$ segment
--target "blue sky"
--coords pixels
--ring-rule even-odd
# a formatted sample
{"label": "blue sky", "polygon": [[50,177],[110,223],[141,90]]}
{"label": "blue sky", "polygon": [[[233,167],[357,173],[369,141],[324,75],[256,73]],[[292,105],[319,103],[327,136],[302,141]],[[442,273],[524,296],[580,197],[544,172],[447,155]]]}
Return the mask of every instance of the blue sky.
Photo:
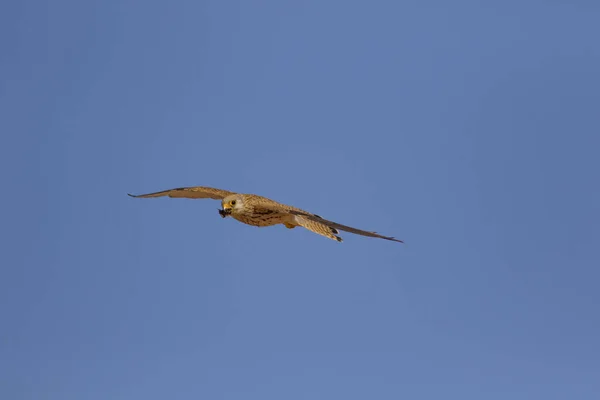
{"label": "blue sky", "polygon": [[[590,1],[403,1],[244,1],[125,1],[85,2],[11,1],[0,6],[0,174],[2,181],[0,300],[0,398],[11,399],[351,399],[595,399],[600,391],[599,241],[600,237],[600,113],[600,5]],[[218,217],[216,200],[131,199],[125,193],[142,193],[195,184],[264,195],[317,213],[329,219],[404,239],[405,245],[347,234],[342,245],[302,229],[256,228]]]}

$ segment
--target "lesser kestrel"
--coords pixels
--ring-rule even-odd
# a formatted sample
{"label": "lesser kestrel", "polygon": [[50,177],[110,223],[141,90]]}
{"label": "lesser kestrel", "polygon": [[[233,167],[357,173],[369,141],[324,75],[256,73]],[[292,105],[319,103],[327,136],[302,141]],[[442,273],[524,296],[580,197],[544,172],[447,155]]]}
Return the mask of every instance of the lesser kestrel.
{"label": "lesser kestrel", "polygon": [[209,198],[221,201],[222,208],[218,210],[220,215],[224,218],[230,216],[243,223],[254,226],[263,227],[281,224],[290,229],[300,226],[316,233],[337,241],[342,242],[338,229],[355,234],[403,243],[403,241],[391,237],[380,235],[375,232],[364,231],[327,220],[318,215],[290,206],[277,202],[268,198],[252,194],[244,194],[208,187],[183,187],[153,193],[138,195],[127,194],[132,197],[147,198],[167,196],[174,198],[189,198],[194,199]]}

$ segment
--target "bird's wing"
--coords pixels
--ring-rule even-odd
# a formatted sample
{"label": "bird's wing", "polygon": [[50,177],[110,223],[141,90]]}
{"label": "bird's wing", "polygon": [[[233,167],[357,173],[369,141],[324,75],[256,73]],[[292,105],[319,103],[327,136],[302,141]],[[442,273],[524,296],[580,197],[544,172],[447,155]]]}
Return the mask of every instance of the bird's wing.
{"label": "bird's wing", "polygon": [[290,209],[289,213],[296,215],[301,215],[305,218],[324,224],[332,228],[334,228],[348,232],[364,236],[379,238],[383,239],[397,242],[404,243],[403,241],[395,238],[381,235],[375,232],[366,231],[344,225],[331,221],[325,219],[321,217],[313,215],[306,215]]}
{"label": "bird's wing", "polygon": [[137,195],[128,194],[129,196],[139,198],[150,198],[166,196],[173,198],[184,198],[199,199],[208,198],[217,200],[221,200],[229,195],[236,193],[229,191],[215,188],[198,186],[196,187],[188,187],[176,188],[152,193]]}
{"label": "bird's wing", "polygon": [[296,216],[300,216],[306,219],[325,225],[329,227],[364,236],[373,237],[403,243],[403,241],[395,238],[382,235],[375,232],[366,231],[351,227],[327,220],[317,215],[309,213],[308,212],[278,203],[279,204],[257,204],[254,206],[257,211],[261,209],[263,213],[283,213]]}
{"label": "bird's wing", "polygon": [[[357,229],[350,226],[343,225],[336,222],[330,221],[315,215],[303,215],[304,217],[314,221],[319,222],[328,226],[332,228],[340,229],[340,230],[364,236],[374,237],[400,243],[404,243],[403,241],[390,236],[385,236],[381,235],[376,232],[363,231],[362,229]],[[291,214],[299,215],[297,211],[290,211],[290,215]]]}

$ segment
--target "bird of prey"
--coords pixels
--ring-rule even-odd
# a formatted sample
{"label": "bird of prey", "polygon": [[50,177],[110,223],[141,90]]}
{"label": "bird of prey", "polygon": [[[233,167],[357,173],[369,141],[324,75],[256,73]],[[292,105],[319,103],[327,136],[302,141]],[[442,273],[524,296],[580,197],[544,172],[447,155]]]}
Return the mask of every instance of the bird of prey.
{"label": "bird of prey", "polygon": [[198,186],[176,188],[152,193],[137,195],[127,194],[136,198],[150,198],[166,196],[173,198],[180,198],[201,199],[206,198],[221,200],[221,207],[218,211],[222,218],[230,216],[243,223],[254,226],[263,227],[281,224],[290,229],[300,226],[320,235],[342,242],[338,229],[355,234],[403,243],[403,241],[391,237],[380,235],[375,232],[371,232],[358,229],[327,220],[318,215],[290,206],[277,202],[268,198],[252,194],[243,194],[215,188]]}

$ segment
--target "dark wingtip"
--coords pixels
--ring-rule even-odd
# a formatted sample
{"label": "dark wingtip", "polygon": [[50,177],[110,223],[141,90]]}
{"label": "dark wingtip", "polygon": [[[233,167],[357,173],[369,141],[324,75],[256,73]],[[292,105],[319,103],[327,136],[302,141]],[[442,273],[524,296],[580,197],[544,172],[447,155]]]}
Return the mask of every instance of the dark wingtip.
{"label": "dark wingtip", "polygon": [[342,241],[343,243],[343,239],[341,237],[337,236],[336,235],[336,240],[341,243]]}
{"label": "dark wingtip", "polygon": [[133,195],[129,193],[127,193],[128,196],[136,198],[134,197],[138,197],[135,195]]}
{"label": "dark wingtip", "polygon": [[[383,238],[388,240],[397,242],[402,243],[404,243],[404,241],[397,239],[393,237],[383,237]],[[380,235],[376,232],[374,230],[372,233]]]}

